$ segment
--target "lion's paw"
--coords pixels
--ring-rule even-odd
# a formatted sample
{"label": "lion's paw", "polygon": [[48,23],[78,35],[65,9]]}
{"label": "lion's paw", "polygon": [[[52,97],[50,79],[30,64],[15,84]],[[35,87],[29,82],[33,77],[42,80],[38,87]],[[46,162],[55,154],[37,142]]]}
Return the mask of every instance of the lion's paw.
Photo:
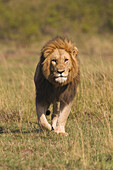
{"label": "lion's paw", "polygon": [[64,132],[57,133],[60,135],[67,136],[68,136],[68,133]]}
{"label": "lion's paw", "polygon": [[67,133],[63,131],[64,132],[57,130],[55,130],[53,131],[59,135],[68,136],[68,133]]}

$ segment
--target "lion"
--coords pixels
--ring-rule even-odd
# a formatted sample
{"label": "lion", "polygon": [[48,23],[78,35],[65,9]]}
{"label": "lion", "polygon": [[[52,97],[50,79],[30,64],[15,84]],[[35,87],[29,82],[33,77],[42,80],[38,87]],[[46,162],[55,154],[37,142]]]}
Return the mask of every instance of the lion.
{"label": "lion", "polygon": [[[36,90],[36,109],[38,120],[39,127],[43,130],[45,129],[50,131],[52,130],[58,134],[68,135],[65,131],[65,127],[67,119],[71,110],[72,103],[75,96],[80,79],[79,62],[77,58],[78,50],[74,45],[71,40],[68,39],[64,37],[60,37],[58,36],[48,42],[41,50],[41,55],[40,60],[36,68],[34,79]],[[53,104],[53,113],[51,117],[51,124],[47,121],[46,117],[50,112],[48,109],[51,104]]]}

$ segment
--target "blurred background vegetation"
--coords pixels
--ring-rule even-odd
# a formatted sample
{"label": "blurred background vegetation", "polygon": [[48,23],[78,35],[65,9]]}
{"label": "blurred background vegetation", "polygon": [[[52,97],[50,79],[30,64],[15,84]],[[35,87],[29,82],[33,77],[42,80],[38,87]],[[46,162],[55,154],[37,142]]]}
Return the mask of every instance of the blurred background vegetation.
{"label": "blurred background vegetation", "polygon": [[81,34],[98,35],[106,36],[106,34],[113,34],[113,1],[111,0],[56,0],[47,0],[49,1],[41,0],[34,0],[30,1],[26,0],[0,0],[0,40],[5,40],[6,41],[10,40],[18,42],[28,43],[42,40],[44,38],[49,36],[52,37],[56,35],[65,35],[75,37]]}

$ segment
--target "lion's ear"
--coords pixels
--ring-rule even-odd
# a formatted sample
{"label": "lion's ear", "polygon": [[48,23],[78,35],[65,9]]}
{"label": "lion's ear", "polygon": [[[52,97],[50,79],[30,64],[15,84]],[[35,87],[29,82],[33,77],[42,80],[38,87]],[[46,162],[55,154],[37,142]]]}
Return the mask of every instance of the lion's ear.
{"label": "lion's ear", "polygon": [[74,47],[73,52],[72,51],[73,56],[77,56],[78,52],[78,51],[77,47]]}

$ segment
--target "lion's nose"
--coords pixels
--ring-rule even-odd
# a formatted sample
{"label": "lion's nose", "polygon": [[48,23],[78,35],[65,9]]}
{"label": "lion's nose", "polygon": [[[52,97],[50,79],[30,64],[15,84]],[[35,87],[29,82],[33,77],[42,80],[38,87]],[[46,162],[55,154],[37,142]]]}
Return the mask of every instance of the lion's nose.
{"label": "lion's nose", "polygon": [[58,70],[57,73],[61,74],[66,70]]}

